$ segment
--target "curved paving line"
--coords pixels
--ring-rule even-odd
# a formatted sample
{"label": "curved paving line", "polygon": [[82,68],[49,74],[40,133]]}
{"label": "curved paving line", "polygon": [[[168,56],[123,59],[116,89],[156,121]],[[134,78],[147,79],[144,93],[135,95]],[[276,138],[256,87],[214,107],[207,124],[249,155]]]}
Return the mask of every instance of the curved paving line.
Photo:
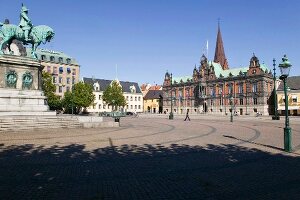
{"label": "curved paving line", "polygon": [[160,143],[160,144],[175,143],[188,140],[195,139],[207,136],[213,134],[211,133],[215,133],[217,129],[215,127],[204,124],[202,124],[196,123],[199,125],[203,125],[208,127],[211,128],[211,132],[210,130],[208,133],[201,135],[190,137],[176,140],[168,141]]}
{"label": "curved paving line", "polygon": [[255,131],[255,135],[252,137],[248,139],[244,140],[241,141],[234,144],[232,145],[240,145],[246,143],[252,142],[258,138],[260,137],[261,133],[261,132],[256,129],[245,126],[239,126],[242,127],[247,128]]}
{"label": "curved paving line", "polygon": [[[167,124],[161,123],[157,123],[155,124],[160,124],[165,125],[171,128],[168,129],[168,130],[156,132],[149,134],[142,135],[136,136],[127,137],[119,138],[112,138],[113,140],[117,140],[130,139],[144,137],[151,136],[163,133],[166,133],[171,131],[175,129],[175,126]],[[154,126],[150,126],[148,127],[152,127]]]}

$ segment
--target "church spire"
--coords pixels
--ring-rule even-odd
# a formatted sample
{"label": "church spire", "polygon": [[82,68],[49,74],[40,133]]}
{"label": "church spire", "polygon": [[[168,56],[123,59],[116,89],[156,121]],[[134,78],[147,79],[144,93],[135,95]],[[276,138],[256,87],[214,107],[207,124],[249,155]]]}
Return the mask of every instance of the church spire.
{"label": "church spire", "polygon": [[218,19],[218,29],[216,45],[215,51],[214,62],[219,63],[220,63],[220,64],[224,70],[226,69],[230,69],[228,67],[227,59],[226,58],[224,49],[223,44],[220,28],[220,24]]}

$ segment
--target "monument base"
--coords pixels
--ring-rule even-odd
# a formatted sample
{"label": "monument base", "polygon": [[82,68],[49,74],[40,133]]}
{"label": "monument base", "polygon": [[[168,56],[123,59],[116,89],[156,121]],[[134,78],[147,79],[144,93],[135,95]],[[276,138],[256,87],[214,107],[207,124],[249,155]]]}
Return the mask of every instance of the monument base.
{"label": "monument base", "polygon": [[56,112],[50,112],[47,103],[46,98],[43,94],[41,88],[42,78],[41,76],[43,67],[38,60],[33,59],[25,57],[16,56],[12,55],[0,55],[0,60],[0,116],[19,115],[56,115]]}

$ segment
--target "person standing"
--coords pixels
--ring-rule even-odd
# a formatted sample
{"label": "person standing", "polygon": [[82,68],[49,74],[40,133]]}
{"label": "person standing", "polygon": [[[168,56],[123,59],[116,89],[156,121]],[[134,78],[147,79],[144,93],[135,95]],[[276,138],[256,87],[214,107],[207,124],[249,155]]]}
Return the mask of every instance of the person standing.
{"label": "person standing", "polygon": [[189,109],[187,109],[186,117],[185,117],[184,121],[186,121],[188,119],[190,122],[189,113]]}

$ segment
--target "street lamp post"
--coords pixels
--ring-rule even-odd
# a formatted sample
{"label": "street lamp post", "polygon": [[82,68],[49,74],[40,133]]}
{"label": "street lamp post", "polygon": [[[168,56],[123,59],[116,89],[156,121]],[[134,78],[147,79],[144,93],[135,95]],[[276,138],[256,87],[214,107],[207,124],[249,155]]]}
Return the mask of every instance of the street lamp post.
{"label": "street lamp post", "polygon": [[275,63],[276,61],[274,57],[273,61],[273,65],[274,77],[273,76],[274,84],[274,117],[273,115],[272,120],[278,120],[281,118],[278,115],[278,109],[276,89],[276,67],[275,69],[276,63]]}
{"label": "street lamp post", "polygon": [[170,83],[171,97],[171,110],[169,115],[169,119],[172,120],[173,120],[174,116],[173,115],[173,103],[172,88],[172,72],[170,75]]}
{"label": "street lamp post", "polygon": [[284,138],[284,150],[287,152],[291,152],[292,150],[292,146],[291,129],[289,125],[288,106],[288,100],[287,89],[287,85],[286,80],[289,75],[289,72],[292,65],[291,64],[288,60],[287,56],[285,54],[284,57],[282,59],[282,63],[279,64],[279,66],[281,73],[280,79],[283,80],[284,84],[285,105],[285,119]]}
{"label": "street lamp post", "polygon": [[230,122],[233,122],[233,96],[230,97],[231,113],[230,118]]}

